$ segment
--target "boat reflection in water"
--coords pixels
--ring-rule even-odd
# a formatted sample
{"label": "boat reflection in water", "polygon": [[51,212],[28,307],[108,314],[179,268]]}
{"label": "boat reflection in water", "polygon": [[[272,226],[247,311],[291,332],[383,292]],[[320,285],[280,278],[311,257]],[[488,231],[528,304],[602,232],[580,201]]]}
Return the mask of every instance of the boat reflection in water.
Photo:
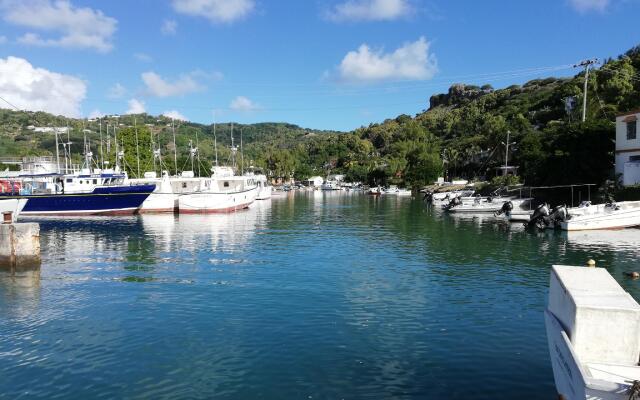
{"label": "boat reflection in water", "polygon": [[628,228],[630,229],[614,230],[568,231],[560,232],[561,237],[567,240],[568,243],[574,247],[586,250],[593,249],[603,250],[601,249],[614,250],[631,251],[638,252],[638,238],[640,238],[640,229],[636,228]]}
{"label": "boat reflection in water", "polygon": [[0,295],[2,303],[8,306],[0,308],[0,319],[7,318],[19,318],[24,319],[28,318],[36,312],[40,307],[40,265],[13,268],[5,267],[0,267]]}

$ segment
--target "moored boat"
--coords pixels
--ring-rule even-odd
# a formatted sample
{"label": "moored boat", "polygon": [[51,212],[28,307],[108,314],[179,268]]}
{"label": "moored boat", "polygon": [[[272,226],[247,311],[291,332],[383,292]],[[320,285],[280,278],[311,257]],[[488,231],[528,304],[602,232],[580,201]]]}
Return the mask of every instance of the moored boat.
{"label": "moored boat", "polygon": [[563,230],[568,231],[606,229],[618,229],[636,226],[640,225],[640,201],[626,201],[615,203],[592,205],[575,209],[575,208],[568,209],[569,218],[558,223],[559,227]]}
{"label": "moored boat", "polygon": [[182,194],[179,197],[179,213],[219,213],[232,212],[246,208],[254,202],[258,194],[258,187],[252,177],[234,175],[233,169],[229,167],[214,167],[212,176],[209,178],[201,178],[201,183],[200,188],[197,192]]}
{"label": "moored boat", "polygon": [[0,199],[0,216],[8,212],[12,213],[12,221],[16,221],[19,215],[22,211],[27,202],[27,199]]}
{"label": "moored boat", "polygon": [[560,398],[567,400],[602,399],[625,399],[637,398],[640,394],[640,368],[638,364],[640,353],[640,305],[626,292],[618,284],[604,268],[597,268],[558,266],[553,266],[550,281],[548,306],[545,312],[545,320],[550,356],[556,388]]}

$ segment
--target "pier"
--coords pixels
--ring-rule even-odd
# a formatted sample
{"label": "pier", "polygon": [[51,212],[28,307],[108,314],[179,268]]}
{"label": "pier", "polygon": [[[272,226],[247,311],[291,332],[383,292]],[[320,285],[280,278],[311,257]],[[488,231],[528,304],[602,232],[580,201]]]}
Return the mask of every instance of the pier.
{"label": "pier", "polygon": [[14,223],[12,222],[0,224],[0,272],[14,274],[25,269],[30,270],[40,267],[41,262],[40,249],[40,228],[38,223]]}

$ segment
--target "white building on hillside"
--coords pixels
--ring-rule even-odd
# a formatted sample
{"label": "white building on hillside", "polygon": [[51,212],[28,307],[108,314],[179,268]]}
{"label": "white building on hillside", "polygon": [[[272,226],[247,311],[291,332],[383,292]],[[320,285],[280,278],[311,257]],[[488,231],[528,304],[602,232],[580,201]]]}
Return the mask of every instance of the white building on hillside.
{"label": "white building on hillside", "polygon": [[625,186],[640,184],[640,137],[638,137],[638,121],[640,118],[640,109],[616,116],[616,140],[615,163],[615,169],[616,175],[621,175],[622,184]]}

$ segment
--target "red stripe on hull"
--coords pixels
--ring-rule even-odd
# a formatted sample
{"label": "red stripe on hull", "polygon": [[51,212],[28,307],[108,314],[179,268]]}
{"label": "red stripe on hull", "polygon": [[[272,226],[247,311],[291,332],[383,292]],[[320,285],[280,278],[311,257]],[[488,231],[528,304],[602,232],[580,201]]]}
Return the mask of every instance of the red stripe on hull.
{"label": "red stripe on hull", "polygon": [[26,216],[24,217],[33,216],[40,216],[44,217],[49,216],[113,216],[132,215],[138,210],[134,209],[128,210],[120,210],[102,211],[80,212],[41,213],[35,212],[28,212],[20,213],[20,216]]}
{"label": "red stripe on hull", "polygon": [[138,210],[137,214],[150,214],[169,213],[176,213],[178,209],[176,208],[164,208],[162,209],[142,209]]}

